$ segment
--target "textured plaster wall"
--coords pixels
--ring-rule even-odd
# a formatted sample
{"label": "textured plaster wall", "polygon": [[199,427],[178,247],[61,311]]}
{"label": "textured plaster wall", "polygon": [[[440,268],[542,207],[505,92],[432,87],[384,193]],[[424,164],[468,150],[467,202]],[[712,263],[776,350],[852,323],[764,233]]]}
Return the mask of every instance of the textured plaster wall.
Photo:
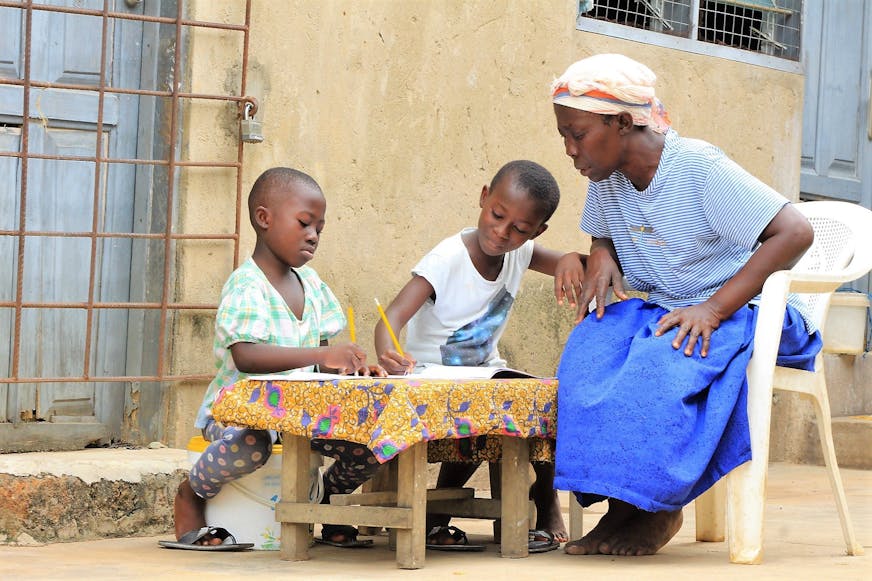
{"label": "textured plaster wall", "polygon": [[[561,205],[539,242],[552,248],[586,250],[590,240],[576,229],[587,184],[573,169],[555,129],[548,91],[550,82],[573,61],[596,52],[622,52],[649,65],[659,75],[659,92],[679,133],[713,141],[758,177],[793,198],[798,191],[803,79],[797,75],[580,32],[574,29],[576,2],[569,0],[519,2],[373,1],[253,2],[248,93],[259,98],[266,141],[245,147],[243,199],[255,177],[270,166],[289,165],[310,173],[321,185],[328,199],[328,221],[313,265],[345,305],[355,306],[359,340],[373,355],[371,334],[376,321],[373,296],[387,303],[408,279],[410,267],[439,240],[477,222],[479,192],[503,163],[522,157],[540,162],[555,174],[563,193]],[[555,306],[550,278],[529,272],[501,347],[510,364],[544,374],[554,373],[563,340],[573,325],[570,311]],[[181,172],[179,223],[184,231],[233,231],[234,173],[192,168]],[[241,36],[197,29],[192,32],[187,72],[194,92],[232,92],[240,90]],[[187,302],[214,302],[233,263],[232,249],[228,243],[200,242],[178,246],[177,299]],[[184,109],[184,157],[191,159],[234,159],[237,130],[234,107],[210,102]],[[186,313],[178,319],[173,346],[174,372],[211,370],[211,321],[201,313]],[[170,440],[182,446],[192,431],[193,415],[205,385],[175,386],[170,413]],[[191,3],[196,18],[242,22],[241,2],[199,0]],[[242,229],[242,258],[254,247],[246,215]]]}

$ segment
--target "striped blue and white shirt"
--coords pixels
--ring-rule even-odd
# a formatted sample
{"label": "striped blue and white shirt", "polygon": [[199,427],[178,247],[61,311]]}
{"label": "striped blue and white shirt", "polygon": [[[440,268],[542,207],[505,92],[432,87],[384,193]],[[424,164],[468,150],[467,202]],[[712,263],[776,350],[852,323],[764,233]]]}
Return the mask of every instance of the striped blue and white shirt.
{"label": "striped blue and white shirt", "polygon": [[[638,191],[620,171],[600,182],[590,182],[580,228],[596,238],[610,238],[614,243],[624,274],[633,288],[649,293],[648,300],[670,310],[703,302],[711,296],[744,266],[758,245],[758,237],[788,200],[729,159],[719,148],[700,140],[679,137],[673,129],[666,134],[660,162],[651,183],[644,191]],[[799,310],[808,325],[810,320],[808,308],[799,296],[792,295],[788,302]]]}

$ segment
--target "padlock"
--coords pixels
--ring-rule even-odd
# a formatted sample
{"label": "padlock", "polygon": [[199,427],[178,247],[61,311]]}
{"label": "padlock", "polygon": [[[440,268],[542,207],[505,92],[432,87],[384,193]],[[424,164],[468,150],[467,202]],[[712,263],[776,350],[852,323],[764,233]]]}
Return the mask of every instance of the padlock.
{"label": "padlock", "polygon": [[264,140],[262,123],[254,119],[250,114],[252,104],[247,102],[244,108],[243,118],[240,123],[240,137],[243,142],[250,143],[259,143]]}

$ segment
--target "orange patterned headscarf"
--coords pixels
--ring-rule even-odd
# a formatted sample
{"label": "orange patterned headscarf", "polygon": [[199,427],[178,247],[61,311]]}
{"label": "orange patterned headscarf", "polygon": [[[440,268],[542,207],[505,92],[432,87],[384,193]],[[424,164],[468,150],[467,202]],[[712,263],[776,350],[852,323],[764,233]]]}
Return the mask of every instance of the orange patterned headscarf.
{"label": "orange patterned headscarf", "polygon": [[649,126],[658,133],[664,133],[669,129],[670,123],[667,112],[655,95],[656,75],[646,66],[620,54],[598,54],[574,63],[557,79],[552,83],[552,101],[557,104],[598,114],[610,115],[625,112],[631,113],[635,125]]}

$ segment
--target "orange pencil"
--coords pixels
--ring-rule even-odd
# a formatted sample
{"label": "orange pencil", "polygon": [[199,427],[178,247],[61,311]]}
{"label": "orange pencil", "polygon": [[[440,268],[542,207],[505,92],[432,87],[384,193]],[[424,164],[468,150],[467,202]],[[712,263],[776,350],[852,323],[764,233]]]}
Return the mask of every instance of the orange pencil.
{"label": "orange pencil", "polygon": [[350,339],[352,343],[356,343],[356,333],[354,317],[354,311],[352,306],[348,306],[348,319],[349,331]]}
{"label": "orange pencil", "polygon": [[381,318],[389,334],[394,346],[396,351],[402,357],[404,357],[404,353],[396,336],[386,316],[385,312],[377,298],[375,298],[375,302]]}

